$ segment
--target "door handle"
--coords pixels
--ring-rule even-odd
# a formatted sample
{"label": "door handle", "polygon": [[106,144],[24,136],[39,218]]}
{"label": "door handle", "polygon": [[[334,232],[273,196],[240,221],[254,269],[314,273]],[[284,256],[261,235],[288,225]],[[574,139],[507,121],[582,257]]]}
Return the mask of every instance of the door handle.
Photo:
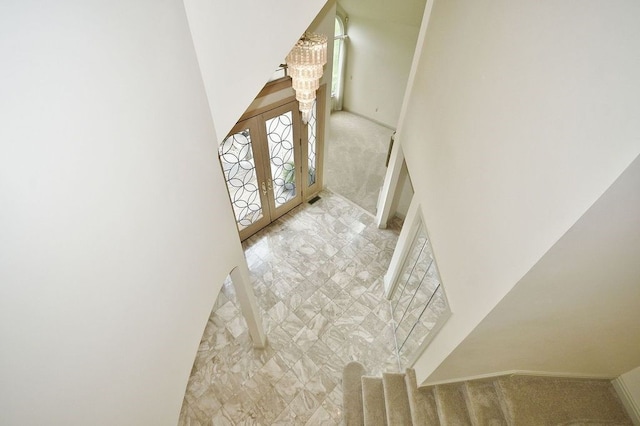
{"label": "door handle", "polygon": [[264,180],[261,184],[262,190],[264,196],[267,196],[267,190]]}
{"label": "door handle", "polygon": [[267,179],[267,184],[269,191],[272,191],[273,189],[272,185],[272,181],[269,179],[268,181]]}

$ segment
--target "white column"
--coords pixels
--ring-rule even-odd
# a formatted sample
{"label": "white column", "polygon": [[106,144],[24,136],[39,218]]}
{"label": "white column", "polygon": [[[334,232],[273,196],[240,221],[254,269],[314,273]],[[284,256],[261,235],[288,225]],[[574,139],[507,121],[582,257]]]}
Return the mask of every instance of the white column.
{"label": "white column", "polygon": [[410,251],[414,239],[417,233],[422,220],[421,211],[416,197],[414,196],[409,207],[408,211],[391,260],[387,272],[384,277],[385,296],[390,299],[402,270],[404,262]]}
{"label": "white column", "polygon": [[253,341],[254,347],[263,349],[266,345],[266,335],[262,323],[261,316],[252,287],[248,269],[245,262],[232,270],[230,274],[240,308],[248,325],[249,333]]}
{"label": "white column", "polygon": [[396,135],[391,154],[384,182],[378,200],[376,222],[377,226],[382,229],[386,228],[391,212],[394,196],[398,188],[399,178],[404,160],[404,156],[402,150],[401,145]]}

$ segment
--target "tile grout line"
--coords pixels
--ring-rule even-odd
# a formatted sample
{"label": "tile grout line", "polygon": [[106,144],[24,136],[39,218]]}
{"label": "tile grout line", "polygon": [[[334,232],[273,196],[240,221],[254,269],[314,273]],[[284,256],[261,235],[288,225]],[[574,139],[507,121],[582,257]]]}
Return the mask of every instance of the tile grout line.
{"label": "tile grout line", "polygon": [[[293,338],[285,329],[285,340],[283,344],[293,344],[303,356],[294,363],[283,357],[275,358],[284,351],[272,347],[272,352],[265,360],[257,362],[255,371],[243,377],[242,385],[252,379],[273,359],[275,363],[284,362],[280,367],[278,379],[273,382],[267,382],[268,388],[261,390],[257,389],[256,400],[251,396],[249,405],[254,407],[255,411],[252,418],[258,417],[260,421],[271,422],[278,420],[285,421],[298,411],[302,411],[299,405],[295,410],[292,405],[301,402],[296,400],[302,389],[311,394],[315,400],[317,394],[308,388],[309,380],[305,383],[298,378],[302,384],[301,388],[293,398],[289,400],[278,392],[277,397],[281,401],[283,409],[276,413],[272,412],[265,415],[265,411],[259,403],[265,399],[264,392],[270,389],[276,393],[276,386],[288,374],[298,377],[293,366],[306,356],[319,371],[324,371],[329,382],[321,385],[325,389],[319,392],[322,396],[315,401],[313,411],[305,412],[302,418],[308,423],[315,422],[329,415],[334,423],[339,424],[340,407],[336,400],[342,390],[341,380],[338,376],[339,365],[344,365],[346,357],[357,358],[369,353],[372,344],[382,344],[390,346],[383,352],[393,356],[386,359],[383,354],[379,361],[381,366],[390,361],[398,362],[397,345],[394,334],[393,341],[384,344],[384,339],[375,339],[365,326],[364,322],[372,313],[374,318],[384,321],[385,316],[381,313],[387,310],[391,322],[390,304],[376,284],[378,274],[376,266],[388,262],[386,258],[364,257],[365,263],[356,260],[351,253],[358,252],[362,249],[357,247],[359,237],[364,238],[368,245],[380,244],[386,245],[390,239],[397,240],[397,232],[381,234],[380,239],[371,237],[376,234],[369,233],[367,237],[362,233],[367,230],[374,231],[374,225],[368,220],[366,225],[361,228],[353,228],[347,223],[356,223],[366,218],[361,214],[362,207],[354,206],[346,200],[331,193],[326,193],[327,203],[319,212],[315,212],[305,215],[305,208],[298,209],[295,215],[288,213],[278,225],[275,236],[279,236],[281,231],[296,234],[295,229],[291,231],[292,224],[295,228],[318,225],[316,230],[322,239],[329,243],[336,242],[333,238],[334,232],[330,222],[316,222],[318,215],[328,214],[336,218],[345,217],[353,218],[341,222],[349,234],[357,237],[339,240],[335,248],[340,247],[335,253],[327,258],[327,265],[334,265],[332,270],[327,273],[328,278],[324,278],[322,274],[313,278],[314,274],[304,274],[299,267],[305,263],[297,261],[289,266],[285,252],[273,257],[268,250],[266,258],[261,256],[265,253],[260,245],[264,238],[272,235],[267,232],[247,241],[244,245],[245,250],[254,249],[245,256],[250,260],[252,275],[257,268],[265,267],[253,277],[252,282],[256,291],[268,297],[259,296],[261,309],[275,327],[271,328],[268,333],[271,337],[274,329],[283,323],[278,321],[277,317],[272,317],[271,308],[281,302],[286,316],[295,315],[303,326],[300,330],[307,328],[312,332],[312,343],[305,339],[304,347],[299,346],[300,340],[296,336],[301,336],[299,330]],[[337,322],[342,318],[346,318],[346,324],[350,324],[349,328],[369,333],[370,344],[364,341],[364,349],[349,350],[339,353],[334,349],[335,345],[327,344],[329,327],[335,327],[339,332],[337,336],[349,340],[351,332],[340,331],[341,327]],[[219,335],[221,331],[218,327],[219,319],[212,323],[213,328],[208,335],[203,336],[203,345],[208,338],[209,349],[198,350],[202,353],[202,361],[212,357],[215,359],[225,353],[238,354],[239,358],[235,364],[256,356],[252,348],[245,352],[234,340],[215,350],[216,340],[213,336]],[[313,293],[306,294],[305,299],[292,304],[291,299],[276,294],[277,282],[282,278],[292,284],[290,292],[294,292],[302,286]],[[247,418],[242,406],[237,412],[228,412],[229,408],[236,409],[234,405],[228,405],[229,401],[235,401],[242,396],[242,389],[230,387],[233,394],[224,404],[220,401],[220,408],[217,413],[224,413],[224,418],[235,421],[242,417]],[[335,288],[328,291],[322,291],[325,287],[326,283],[339,273],[345,273],[348,267],[355,268],[356,274],[369,271],[366,276],[355,279],[354,272],[346,273],[345,278],[352,277],[347,281],[333,281]],[[313,348],[317,342],[321,343],[328,358],[334,361],[321,364],[314,361],[315,357],[308,357],[309,349]],[[185,401],[185,406],[189,413],[184,415],[183,420],[189,418],[195,420],[204,407],[198,407],[198,400],[191,397],[191,402]],[[323,310],[330,302],[334,303],[339,312],[336,316],[326,317]],[[233,289],[230,287],[221,292],[237,311],[237,305],[234,300]],[[352,291],[358,286],[363,286],[374,298],[368,300],[364,299],[363,293]],[[318,316],[322,316],[318,321],[326,321],[325,328],[315,329],[312,324]],[[347,311],[353,313],[354,308],[361,319],[349,321]],[[344,301],[349,303],[335,304],[337,294],[342,294],[347,297]],[[284,262],[288,264],[277,274],[284,274],[276,278],[277,269],[272,269]],[[295,278],[293,282],[288,279],[288,270],[294,271],[300,278]],[[304,305],[310,306],[309,312],[306,316],[299,309]],[[215,386],[216,380],[214,376],[208,386]],[[236,335],[239,331],[235,322],[233,328]],[[193,368],[196,374],[196,363],[202,362],[197,358]],[[310,245],[315,250],[322,250],[322,247]],[[243,336],[242,346],[246,346],[246,336]],[[214,308],[221,308],[224,304],[219,305],[217,300]],[[225,365],[221,367],[226,372],[229,367]],[[224,325],[222,331],[230,332]],[[343,251],[345,247],[354,247],[349,250]],[[270,274],[265,282],[265,273]],[[237,319],[235,314],[231,323]],[[275,245],[277,239],[270,242]],[[229,388],[226,383],[222,388]],[[320,265],[318,271],[325,267]],[[206,422],[212,421],[210,416]],[[269,251],[274,248],[269,245]],[[342,259],[347,262],[342,265]],[[218,418],[214,412],[214,419]],[[285,234],[281,239],[286,238]],[[335,216],[336,211],[339,216]],[[382,308],[383,303],[386,308]]]}

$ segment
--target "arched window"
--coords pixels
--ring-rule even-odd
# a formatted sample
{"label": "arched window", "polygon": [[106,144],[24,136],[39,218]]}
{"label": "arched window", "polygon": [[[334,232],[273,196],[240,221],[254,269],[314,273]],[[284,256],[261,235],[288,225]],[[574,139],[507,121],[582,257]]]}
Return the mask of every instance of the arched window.
{"label": "arched window", "polygon": [[338,12],[335,19],[334,47],[333,56],[332,85],[331,89],[332,109],[335,110],[341,110],[344,90],[344,81],[346,50],[346,41],[347,37],[346,30],[346,23],[347,19],[342,13]]}

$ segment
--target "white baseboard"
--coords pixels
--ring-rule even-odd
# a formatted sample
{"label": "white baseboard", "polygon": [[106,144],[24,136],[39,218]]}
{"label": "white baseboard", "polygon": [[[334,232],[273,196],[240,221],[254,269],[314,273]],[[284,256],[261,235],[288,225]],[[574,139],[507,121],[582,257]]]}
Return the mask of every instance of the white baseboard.
{"label": "white baseboard", "polygon": [[438,381],[432,381],[426,380],[419,386],[432,386],[467,381],[489,379],[497,378],[501,376],[522,375],[533,376],[566,378],[581,379],[604,380],[612,380],[613,377],[605,375],[584,374],[578,373],[549,372],[545,371],[518,370],[509,370],[505,371],[491,373],[480,375],[462,377]]}
{"label": "white baseboard", "polygon": [[355,112],[344,108],[340,110],[355,115],[370,121],[388,129],[395,131],[397,129],[390,125],[382,122],[376,119],[357,112]]}
{"label": "white baseboard", "polygon": [[612,381],[613,386],[621,400],[627,412],[636,426],[640,425],[640,401],[635,401],[622,377],[618,377]]}

